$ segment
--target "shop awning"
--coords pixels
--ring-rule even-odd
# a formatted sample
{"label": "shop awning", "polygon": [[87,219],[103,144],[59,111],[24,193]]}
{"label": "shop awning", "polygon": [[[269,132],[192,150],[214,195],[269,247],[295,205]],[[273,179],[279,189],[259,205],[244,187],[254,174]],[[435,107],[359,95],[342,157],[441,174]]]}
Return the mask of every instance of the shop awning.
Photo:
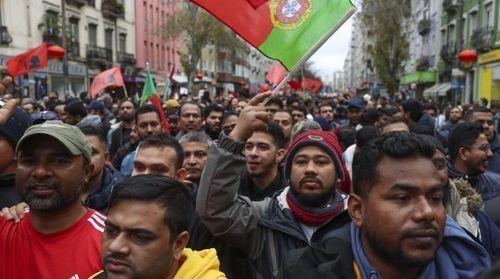
{"label": "shop awning", "polygon": [[451,83],[449,82],[445,83],[442,83],[436,84],[433,86],[424,90],[423,95],[426,96],[432,97],[433,96],[446,96],[447,90],[448,92],[451,88]]}
{"label": "shop awning", "polygon": [[451,83],[449,82],[445,83],[444,82],[437,92],[437,95],[440,96],[446,96],[447,90],[448,92],[451,88]]}
{"label": "shop awning", "polygon": [[437,93],[438,88],[440,88],[442,84],[436,84],[424,90],[423,94],[424,96],[428,96],[437,95],[436,93]]}

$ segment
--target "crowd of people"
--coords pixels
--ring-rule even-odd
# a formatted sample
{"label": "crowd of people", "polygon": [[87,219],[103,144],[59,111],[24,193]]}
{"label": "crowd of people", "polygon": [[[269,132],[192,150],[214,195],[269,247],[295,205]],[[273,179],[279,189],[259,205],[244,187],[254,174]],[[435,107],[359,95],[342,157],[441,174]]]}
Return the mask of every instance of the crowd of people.
{"label": "crowd of people", "polygon": [[0,109],[0,215],[0,279],[21,278],[201,278],[500,278],[500,268],[495,265],[500,254],[500,137],[497,133],[500,111],[497,103],[445,106],[411,99],[399,100],[383,97],[341,95],[333,98],[309,97],[294,93],[273,95],[267,91],[250,97],[231,95],[211,100],[208,94],[199,99],[184,95],[166,100],[161,111],[149,102],[140,106],[132,99],[102,94],[98,99],[68,98],[64,100],[54,91],[40,100],[14,99],[8,93],[13,80],[7,76],[0,81],[0,95],[5,102]]}

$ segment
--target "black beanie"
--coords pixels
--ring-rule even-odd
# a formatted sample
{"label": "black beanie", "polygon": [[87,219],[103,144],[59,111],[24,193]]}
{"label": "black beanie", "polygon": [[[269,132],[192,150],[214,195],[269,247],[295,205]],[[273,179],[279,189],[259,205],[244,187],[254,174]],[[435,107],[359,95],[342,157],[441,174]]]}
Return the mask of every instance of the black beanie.
{"label": "black beanie", "polygon": [[12,116],[11,116],[6,124],[0,127],[0,134],[15,148],[18,142],[28,127],[30,127],[32,120],[29,114],[20,108],[16,107],[14,112]]}

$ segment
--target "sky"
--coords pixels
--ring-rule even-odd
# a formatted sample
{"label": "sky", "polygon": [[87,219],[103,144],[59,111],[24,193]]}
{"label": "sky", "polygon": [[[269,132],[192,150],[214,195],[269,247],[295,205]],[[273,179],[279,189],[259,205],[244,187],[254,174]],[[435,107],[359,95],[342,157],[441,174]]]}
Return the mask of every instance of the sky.
{"label": "sky", "polygon": [[[318,75],[322,78],[325,83],[333,80],[333,72],[339,70],[343,70],[344,61],[347,55],[352,30],[353,16],[344,23],[330,38],[309,60],[313,62],[313,69],[317,71]],[[359,7],[361,0],[354,0],[355,4]]]}

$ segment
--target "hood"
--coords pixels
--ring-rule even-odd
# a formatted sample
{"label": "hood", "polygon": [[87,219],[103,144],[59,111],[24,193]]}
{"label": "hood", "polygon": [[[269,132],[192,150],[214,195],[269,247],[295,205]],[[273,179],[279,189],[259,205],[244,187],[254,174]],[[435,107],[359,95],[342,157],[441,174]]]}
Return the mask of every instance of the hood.
{"label": "hood", "polygon": [[173,279],[222,279],[227,277],[219,270],[220,263],[217,256],[216,250],[212,248],[200,251],[194,251],[186,247],[183,252],[183,262]]}

